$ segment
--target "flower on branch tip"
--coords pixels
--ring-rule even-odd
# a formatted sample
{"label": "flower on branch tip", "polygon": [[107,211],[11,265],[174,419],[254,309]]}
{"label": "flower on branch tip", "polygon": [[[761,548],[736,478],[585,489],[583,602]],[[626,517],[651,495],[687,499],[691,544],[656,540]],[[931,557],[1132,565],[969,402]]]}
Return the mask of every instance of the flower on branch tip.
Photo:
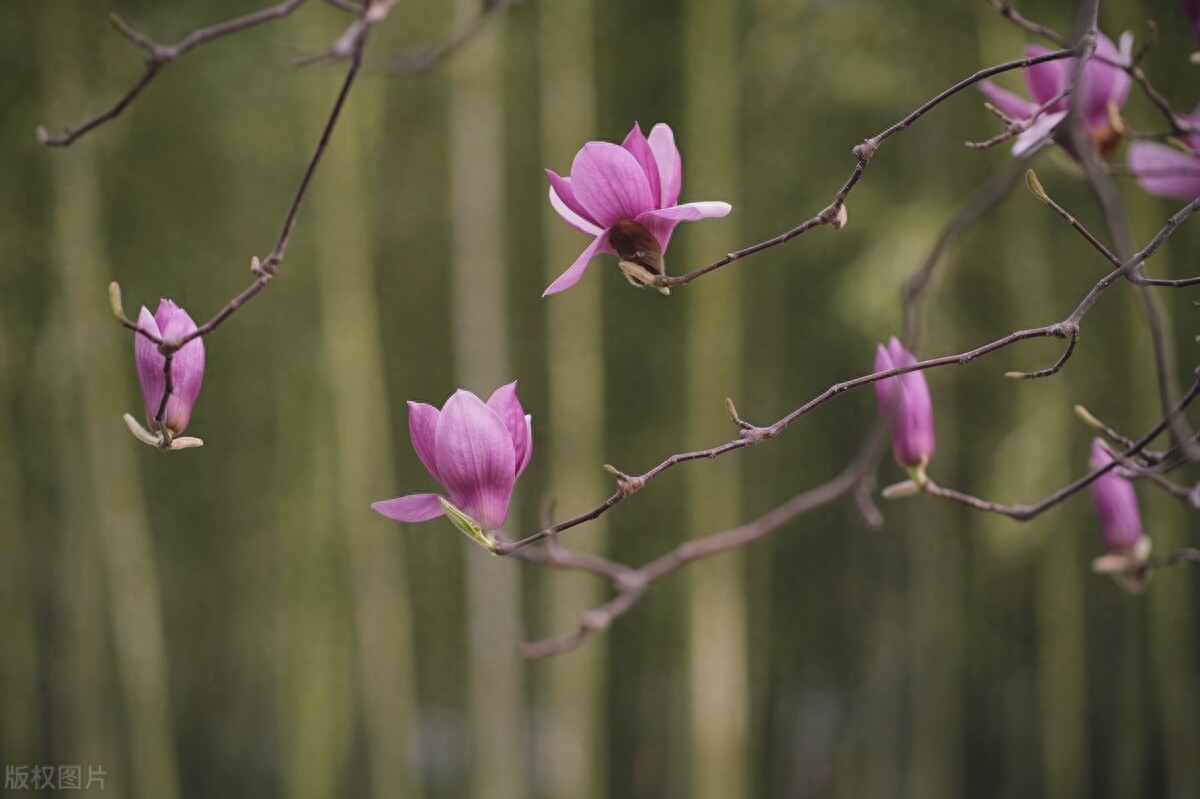
{"label": "flower on branch tip", "polygon": [[371,507],[382,515],[404,522],[422,522],[445,514],[464,532],[490,549],[496,542],[487,534],[503,526],[516,481],[528,465],[532,454],[531,416],[525,414],[517,395],[515,381],[497,389],[485,403],[471,392],[459,389],[449,398],[441,410],[425,403],[409,402],[409,430],[413,446],[424,467],[444,488],[448,496],[431,493],[412,494],[373,503]]}
{"label": "flower on branch tip", "polygon": [[[135,334],[134,351],[136,369],[142,393],[149,430],[142,429],[129,414],[125,420],[138,438],[165,448],[183,448],[200,445],[199,439],[184,439],[174,438],[186,428],[202,385],[205,366],[205,348],[201,337],[194,338],[175,351],[171,360],[171,392],[163,409],[161,427],[157,419],[166,388],[165,357],[159,350],[159,345],[139,333]],[[163,298],[153,315],[144,305],[140,310],[137,324],[140,328],[168,342],[177,340],[197,330],[197,326],[188,313],[170,300]]]}
{"label": "flower on branch tip", "polygon": [[571,266],[545,290],[543,297],[563,291],[579,281],[591,260],[600,253],[616,254],[629,282],[641,287],[652,283],[655,277],[665,274],[663,257],[675,226],[681,222],[728,215],[731,205],[718,201],[678,204],[682,175],[681,159],[671,128],[663,122],[655,125],[647,138],[637,122],[620,146],[604,141],[589,141],[575,156],[569,177],[562,177],[547,168],[550,204],[569,225],[595,238]]}
{"label": "flower on branch tip", "polygon": [[[1144,535],[1135,491],[1131,481],[1118,474],[1115,468],[1106,472],[1093,482],[1091,488],[1093,501],[1100,524],[1103,541],[1108,552],[1116,554],[1134,554],[1148,548],[1148,540]],[[1113,462],[1114,458],[1101,440],[1097,438],[1093,442],[1090,458],[1090,466],[1094,469],[1103,467]]]}
{"label": "flower on branch tip", "polygon": [[[1126,64],[1131,62],[1133,35],[1126,31],[1120,38],[1119,48],[1107,37],[1100,33],[1093,57],[1085,65],[1076,90],[1082,93],[1080,107],[1086,131],[1100,154],[1109,154],[1121,143],[1122,132],[1114,127],[1110,113],[1110,104],[1118,109],[1124,106],[1131,87],[1131,78],[1125,71],[1107,62]],[[1023,75],[1029,100],[1002,88],[989,81],[982,81],[980,88],[994,106],[1009,118],[1019,121],[1029,120],[1037,109],[1048,103],[1068,87],[1076,67],[1077,59],[1065,58],[1036,64],[1024,69]],[[1016,156],[1033,152],[1052,140],[1070,151],[1066,138],[1054,135],[1055,130],[1066,117],[1071,107],[1071,97],[1067,95],[1052,102],[1028,128],[1017,136],[1011,153]],[[1025,51],[1029,58],[1052,52],[1038,45],[1028,45]]]}
{"label": "flower on branch tip", "polygon": [[[1131,142],[1127,152],[1127,166],[1141,188],[1147,193],[1163,197],[1190,200],[1200,196],[1200,133],[1193,132],[1187,134],[1182,141],[1183,149],[1160,143],[1141,140]],[[1189,123],[1200,125],[1200,105],[1190,114],[1182,118]]]}
{"label": "flower on branch tip", "polygon": [[[880,413],[891,420],[892,443],[894,457],[903,466],[911,470],[923,470],[933,456],[935,449],[932,402],[923,372],[914,371],[880,380],[874,383]],[[877,373],[917,363],[915,357],[906,350],[896,337],[892,337],[886,347],[878,344],[873,371]]]}
{"label": "flower on branch tip", "polygon": [[[1130,571],[1145,561],[1151,550],[1151,540],[1144,534],[1136,495],[1132,482],[1111,469],[1092,482],[1091,490],[1093,502],[1099,522],[1106,554],[1093,561],[1093,571],[1112,574],[1124,589],[1136,591],[1144,587],[1145,577]],[[1093,441],[1089,465],[1094,469],[1103,467],[1113,462],[1114,458],[1102,441],[1098,438]]]}

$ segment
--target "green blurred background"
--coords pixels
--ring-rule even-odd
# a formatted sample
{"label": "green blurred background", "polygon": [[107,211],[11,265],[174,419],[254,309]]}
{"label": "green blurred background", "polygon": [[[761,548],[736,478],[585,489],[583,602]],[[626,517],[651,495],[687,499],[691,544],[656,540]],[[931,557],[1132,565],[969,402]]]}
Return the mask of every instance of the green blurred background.
{"label": "green blurred background", "polygon": [[[438,72],[416,80],[370,68],[355,89],[301,216],[279,279],[209,339],[207,377],[189,429],[205,447],[166,455],[135,442],[119,416],[142,413],[128,335],[109,318],[104,286],[119,279],[130,313],[167,295],[204,320],[249,282],[249,256],[267,253],[342,76],[341,68],[292,69],[290,59],[323,50],[348,22],[345,13],[313,0],[288,19],[202,47],[168,69],[124,115],[64,151],[40,148],[32,132],[76,123],[116,98],[138,74],[140,54],[106,25],[109,8],[162,42],[247,10],[244,2],[9,2],[0,38],[0,633],[0,763],[103,765],[110,795],[136,797],[951,797],[1200,797],[1200,575],[1183,567],[1157,574],[1145,595],[1129,597],[1088,569],[1102,547],[1085,495],[1024,525],[923,498],[885,505],[885,529],[870,530],[848,503],[805,516],[754,547],[694,565],[659,584],[608,633],[563,658],[533,664],[517,657],[517,641],[565,632],[610,589],[596,580],[489,557],[443,522],[405,527],[371,513],[371,501],[433,487],[408,443],[405,399],[441,403],[459,385],[483,394],[514,378],[534,422],[535,458],[516,492],[509,535],[532,533],[549,498],[562,518],[592,507],[612,490],[602,462],[640,473],[670,453],[728,441],[727,394],[747,419],[767,424],[835,382],[870,370],[874,344],[901,330],[900,289],[959,205],[1010,161],[1006,147],[978,153],[961,146],[998,130],[973,90],[887,143],[850,199],[848,228],[816,231],[663,296],[630,288],[607,258],[565,295],[538,296],[588,243],[549,210],[543,167],[565,173],[584,140],[620,140],[635,121],[673,125],[685,159],[684,200],[730,200],[729,218],[679,227],[666,260],[675,274],[793,226],[825,205],[853,166],[849,148],[979,66],[1018,56],[1025,37],[979,1],[525,0]],[[1091,436],[1070,412],[1076,402],[1134,436],[1158,419],[1148,338],[1133,291],[1118,285],[1088,316],[1078,354],[1056,379],[1014,383],[1003,372],[1046,366],[1059,352],[1053,341],[1021,345],[969,366],[930,373],[940,449],[930,472],[939,482],[1003,502],[1032,502],[1081,473]],[[716,460],[686,464],[564,541],[637,565],[682,541],[755,517],[843,468],[875,419],[871,391],[840,396],[769,443]],[[1068,313],[1106,264],[1022,188],[950,250],[930,297],[923,355],[947,354]],[[1110,35],[1156,17],[1162,34],[1146,68],[1181,110],[1197,101],[1191,41],[1176,2],[1130,0],[1101,9]],[[373,55],[442,38],[478,10],[469,0],[406,0],[371,40]],[[1142,485],[1138,491],[1157,552],[1196,543],[1197,517]],[[1099,231],[1101,222],[1087,188],[1053,155],[1037,165],[1046,189]],[[1195,290],[1160,295],[1175,317],[1181,381],[1195,362]],[[1158,277],[1195,274],[1198,233],[1193,222],[1171,240],[1149,268]],[[1178,205],[1123,187],[1135,239],[1144,242]],[[1021,5],[1027,15],[1066,31],[1071,10],[1044,0]],[[1142,129],[1159,127],[1146,101],[1135,96],[1126,113]],[[887,457],[880,483],[902,477]]]}

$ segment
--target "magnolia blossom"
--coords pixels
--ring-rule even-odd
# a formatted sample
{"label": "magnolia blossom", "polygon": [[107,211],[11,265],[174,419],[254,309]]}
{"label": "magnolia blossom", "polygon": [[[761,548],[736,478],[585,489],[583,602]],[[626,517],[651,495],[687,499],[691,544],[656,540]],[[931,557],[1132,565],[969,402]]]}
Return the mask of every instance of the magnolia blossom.
{"label": "magnolia blossom", "polygon": [[616,253],[628,278],[636,285],[646,285],[663,272],[663,256],[673,230],[679,222],[727,215],[732,207],[726,202],[697,202],[678,205],[682,175],[681,159],[671,128],[663,123],[656,124],[647,138],[636,123],[621,146],[601,141],[588,142],[576,155],[567,179],[550,170],[545,170],[550,183],[549,198],[554,209],[568,224],[595,238],[573,264],[546,289],[543,296],[563,291],[578,282],[592,258],[601,253]]}
{"label": "magnolia blossom", "polygon": [[532,453],[531,417],[525,414],[516,394],[516,381],[498,388],[485,403],[471,392],[459,389],[449,398],[441,410],[425,403],[409,402],[409,429],[413,446],[424,467],[445,489],[447,496],[434,493],[411,494],[371,504],[372,508],[384,516],[404,522],[421,522],[446,514],[461,528],[464,516],[479,529],[463,530],[487,545],[491,542],[478,536],[500,528],[504,523],[515,483],[529,463]]}
{"label": "magnolia blossom", "polygon": [[[1130,591],[1141,591],[1150,574],[1139,569],[1151,552],[1151,540],[1144,534],[1135,491],[1131,482],[1111,468],[1091,483],[1091,491],[1094,505],[1099,522],[1106,553],[1093,561],[1093,570],[1098,573],[1110,574],[1123,589]],[[1090,466],[1094,469],[1111,464],[1114,459],[1102,442],[1096,438],[1091,449]]]}
{"label": "magnolia blossom", "polygon": [[[1118,474],[1114,469],[1110,469],[1092,483],[1091,492],[1105,547],[1112,554],[1131,555],[1148,548],[1148,540],[1144,536],[1138,504],[1134,488],[1130,481]],[[1103,467],[1115,460],[1099,438],[1092,443],[1090,464],[1093,469]]]}
{"label": "magnolia blossom", "polygon": [[[877,381],[874,385],[881,414],[891,419],[893,455],[900,464],[910,469],[921,469],[929,462],[935,451],[932,402],[923,372],[915,371]],[[915,357],[904,348],[897,338],[892,337],[886,347],[878,344],[874,367],[876,373],[917,363]]]}
{"label": "magnolia blossom", "polygon": [[[1141,140],[1130,142],[1127,154],[1127,166],[1145,192],[1159,196],[1190,200],[1200,196],[1200,133],[1193,132],[1186,135],[1183,141],[1189,151],[1184,151],[1165,144]],[[1200,105],[1183,120],[1200,127]]]}
{"label": "magnolia blossom", "polygon": [[[205,365],[205,348],[201,338],[197,336],[173,354],[171,366],[172,392],[166,403],[162,423],[170,434],[177,435],[186,428],[202,384]],[[151,431],[162,432],[156,419],[165,388],[164,356],[159,352],[157,344],[138,333],[133,344],[137,373],[144,401],[146,418]],[[189,314],[170,300],[164,298],[153,316],[144,305],[140,310],[138,321],[139,327],[166,340],[179,339],[197,330],[197,326]]]}
{"label": "magnolia blossom", "polygon": [[[1109,113],[1110,102],[1118,108],[1123,106],[1129,94],[1132,79],[1124,71],[1105,62],[1129,63],[1133,40],[1131,33],[1127,32],[1120,37],[1120,50],[1103,34],[1099,35],[1094,55],[1086,64],[1076,89],[1081,93],[1081,106],[1085,127],[1094,144],[1104,155],[1115,149],[1121,140],[1122,134],[1112,126]],[[1023,74],[1029,101],[986,80],[979,86],[992,103],[1007,116],[1016,120],[1026,120],[1032,117],[1034,111],[1052,100],[1070,84],[1077,62],[1073,57],[1035,64],[1025,69]],[[1033,151],[1052,140],[1065,146],[1065,139],[1056,138],[1052,133],[1067,115],[1071,106],[1071,98],[1068,94],[1049,105],[1031,126],[1017,137],[1012,151],[1015,156]],[[1027,45],[1026,56],[1035,57],[1052,52],[1038,45]]]}

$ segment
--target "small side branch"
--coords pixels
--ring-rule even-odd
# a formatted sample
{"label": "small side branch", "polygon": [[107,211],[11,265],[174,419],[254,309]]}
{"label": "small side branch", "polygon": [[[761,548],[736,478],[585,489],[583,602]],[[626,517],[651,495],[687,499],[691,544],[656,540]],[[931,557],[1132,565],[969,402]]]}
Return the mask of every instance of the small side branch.
{"label": "small side branch", "polygon": [[853,148],[852,152],[857,162],[850,175],[830,203],[817,214],[799,225],[774,237],[728,254],[714,262],[679,276],[658,276],[654,285],[668,288],[689,283],[708,273],[748,256],[785,243],[817,227],[828,226],[840,228],[846,223],[845,202],[881,145],[888,139],[909,127],[939,104],[976,83],[1004,72],[1071,57],[1075,53],[1071,48],[1010,61],[978,71],[952,85],[918,107],[904,117]]}
{"label": "small side branch", "polygon": [[119,33],[145,51],[145,67],[143,72],[130,88],[111,106],[83,123],[68,128],[60,135],[53,137],[44,126],[37,129],[38,141],[48,146],[68,146],[84,135],[118,116],[137,98],[165,67],[201,44],[287,16],[308,0],[284,0],[276,5],[221,23],[196,30],[172,46],[160,44],[139,33],[114,14],[109,17]]}

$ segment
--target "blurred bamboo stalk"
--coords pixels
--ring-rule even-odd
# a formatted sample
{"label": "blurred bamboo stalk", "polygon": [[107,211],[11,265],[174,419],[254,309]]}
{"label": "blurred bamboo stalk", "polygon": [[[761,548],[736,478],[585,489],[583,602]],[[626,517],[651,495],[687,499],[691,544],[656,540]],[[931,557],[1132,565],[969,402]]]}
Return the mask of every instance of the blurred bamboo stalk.
{"label": "blurred bamboo stalk", "polygon": [[[748,680],[744,554],[739,551],[691,565],[687,595],[690,698],[690,795],[699,799],[722,799],[745,795],[749,787],[747,766]],[[741,117],[738,3],[734,0],[692,0],[684,7],[684,122],[679,137],[686,173],[684,183],[688,196],[723,198],[737,206],[741,172],[738,121]],[[743,270],[731,269],[686,292],[688,331],[686,349],[686,439],[696,445],[728,436],[732,425],[724,410],[723,397],[738,396],[741,383]],[[722,458],[688,471],[688,509],[685,535],[695,537],[737,524],[741,519],[740,460]],[[736,222],[709,222],[686,225],[686,263],[699,263],[734,248],[739,240]]]}
{"label": "blurred bamboo stalk", "polygon": [[[595,274],[566,292],[545,300],[548,391],[547,411],[539,428],[547,432],[540,453],[551,480],[549,489],[561,514],[593,506],[604,498],[606,483],[598,466],[603,462],[605,380],[601,280]],[[606,649],[605,637],[600,637],[582,650],[535,665],[543,724],[536,739],[536,766],[541,795],[565,799],[599,799],[607,794],[606,739],[602,729]],[[593,0],[557,0],[537,8],[537,38],[540,60],[540,131],[544,165],[554,164],[561,173],[582,144],[595,136],[595,71],[593,43]],[[544,625],[549,635],[576,625],[579,611],[602,602],[603,586],[591,578],[551,570],[542,576]],[[545,203],[543,207],[545,286],[576,258],[585,241]],[[589,524],[584,534],[572,539],[573,547],[604,553],[607,525],[603,517]]]}
{"label": "blurred bamboo stalk", "polygon": [[[1148,635],[1136,637],[1149,652],[1149,672],[1154,678],[1157,724],[1165,761],[1165,795],[1175,797],[1200,796],[1200,671],[1200,648],[1196,634],[1200,626],[1195,600],[1197,575],[1165,570],[1153,578],[1144,597],[1128,598],[1130,602],[1144,601],[1140,623],[1146,624]],[[1196,537],[1183,534],[1187,530],[1196,531],[1196,515],[1142,482],[1138,490],[1144,517],[1144,527],[1159,553],[1196,544]],[[1130,343],[1136,353],[1145,354],[1138,361],[1139,374],[1131,375],[1130,385],[1152,386],[1156,380],[1151,358],[1152,344],[1141,314],[1130,314]],[[1134,403],[1137,419],[1153,419],[1161,410],[1154,394],[1143,392]],[[1171,265],[1164,256],[1155,266],[1165,274],[1172,273]],[[1146,746],[1144,740],[1134,745]]]}
{"label": "blurred bamboo stalk", "polygon": [[[502,196],[504,178],[501,71],[496,27],[475,38],[449,65],[449,115],[452,263],[452,305],[455,364],[458,381],[486,399],[494,389],[514,379],[509,367]],[[516,650],[522,635],[519,571],[514,561],[494,558],[464,541],[462,549],[467,560],[467,603],[469,624],[472,796],[478,799],[524,799],[528,797],[523,710],[523,667]],[[478,0],[455,0],[456,24],[464,23],[478,13]],[[508,515],[519,519],[515,502]]]}
{"label": "blurred bamboo stalk", "polygon": [[[0,714],[0,751],[10,763],[37,763],[41,743],[43,711],[37,679],[41,667],[36,628],[38,590],[34,587],[47,576],[34,567],[33,552],[41,550],[47,542],[40,542],[29,522],[34,513],[26,504],[29,493],[23,479],[17,435],[0,434],[0,550],[6,554],[0,561],[0,628],[5,634],[4,658],[0,658],[0,683],[3,687],[4,712]],[[31,381],[23,380],[29,368],[27,362],[19,365],[5,328],[0,323],[0,409],[16,408],[19,388]]]}
{"label": "blurred bamboo stalk", "polygon": [[[0,436],[0,551],[6,554],[0,561],[0,627],[5,633],[5,656],[0,659],[0,699],[5,710],[0,715],[0,752],[9,763],[32,763],[37,761],[42,741],[44,707],[38,687],[39,672],[42,667],[37,637],[38,585],[46,582],[50,575],[39,571],[33,554],[44,550],[48,542],[42,541],[31,521],[35,514],[30,498],[32,493],[24,478],[19,436],[13,431],[1,431]],[[31,353],[18,353],[12,340],[18,325],[29,324],[32,316],[25,318],[10,314],[0,318],[0,407],[6,415],[18,407],[24,389],[32,384]],[[17,275],[21,261],[15,258],[0,260],[0,285],[6,285]],[[52,357],[59,353],[40,350]]]}
{"label": "blurred bamboo stalk", "polygon": [[[179,794],[175,751],[169,711],[161,609],[152,542],[134,456],[136,442],[131,441],[121,422],[125,393],[116,387],[133,378],[130,337],[115,328],[106,308],[104,289],[112,274],[105,257],[102,202],[95,148],[84,144],[69,151],[50,154],[53,211],[50,260],[57,274],[61,299],[60,318],[66,332],[66,348],[56,366],[70,370],[76,391],[65,396],[57,428],[80,431],[59,460],[72,482],[81,478],[85,487],[67,521],[79,530],[77,543],[86,546],[92,530],[98,534],[112,628],[115,668],[120,686],[131,771],[126,778],[117,772],[117,763],[106,764],[115,788],[144,799],[172,799]],[[47,97],[51,98],[47,118],[66,119],[87,105],[88,70],[79,62],[78,22],[75,8],[62,7],[44,15],[40,32]],[[86,572],[91,564],[77,564]],[[83,465],[77,473],[71,463]]]}
{"label": "blurred bamboo stalk", "polygon": [[311,222],[316,238],[325,370],[331,391],[335,448],[336,524],[346,534],[356,626],[359,703],[368,748],[370,797],[420,797],[421,777],[411,766],[409,754],[419,750],[413,738],[417,729],[414,644],[407,580],[402,564],[404,545],[402,530],[370,509],[370,502],[396,494],[392,438],[387,435],[389,412],[372,242],[379,239],[372,225],[375,195],[370,177],[380,155],[383,84],[375,80],[357,85],[314,193]]}
{"label": "blurred bamboo stalk", "polygon": [[[344,126],[350,121],[359,83],[341,120],[298,222],[293,252],[282,279],[270,289],[276,300],[249,313],[270,313],[270,319],[261,322],[264,337],[252,346],[277,347],[263,366],[272,370],[269,420],[274,426],[274,544],[279,576],[276,588],[274,678],[276,713],[271,725],[278,730],[280,755],[279,782],[289,799],[316,799],[343,794],[348,783],[363,791],[374,783],[373,728],[356,713],[355,635],[349,619],[356,607],[349,544],[345,539],[340,486],[340,457],[334,391],[321,358],[325,352],[325,322],[320,277],[325,255],[316,242],[326,239],[325,215],[339,210],[322,206],[322,195],[342,171],[332,160],[346,144]],[[289,145],[256,153],[259,167],[279,158],[280,192],[287,192],[327,116],[340,75],[309,74],[297,80],[293,93],[274,110],[285,117]],[[296,42],[325,41],[330,34],[305,14],[283,23]],[[238,204],[279,203],[281,199],[247,191],[237,193]],[[364,765],[369,770],[367,785],[349,778],[350,769]],[[357,757],[353,745],[361,739],[368,754]],[[232,333],[227,328],[218,333],[214,342]],[[241,122],[226,121],[231,129]],[[247,315],[240,324],[254,321]]]}
{"label": "blurred bamboo stalk", "polygon": [[[912,745],[905,764],[909,797],[959,796],[963,793],[966,752],[963,722],[966,716],[963,700],[965,693],[963,592],[962,579],[963,546],[956,523],[964,514],[963,509],[935,503],[925,508],[911,502],[906,509],[908,537],[909,643],[908,681],[911,707],[920,709],[911,714],[909,739]],[[956,428],[956,421],[943,409],[938,411],[938,425],[943,430]],[[943,444],[940,456],[945,457],[949,448]]]}
{"label": "blurred bamboo stalk", "polygon": [[[1079,536],[1065,531],[1055,535],[1048,519],[1040,519],[1025,527],[1017,527],[1001,517],[982,520],[992,540],[1023,539],[1035,549],[1027,562],[1034,571],[1034,596],[1036,641],[1037,697],[1041,728],[1042,786],[1047,796],[1065,799],[1089,796],[1092,769],[1088,744],[1088,707],[1084,597],[1085,561]],[[1044,494],[1047,486],[1063,484],[1082,465],[1069,462],[1073,439],[1080,432],[1070,424],[1070,396],[1065,382],[1053,379],[1031,390],[1013,390],[1011,414],[1020,426],[1007,437],[992,463],[993,469],[986,482],[985,496],[1035,497]],[[1006,263],[1023,265],[1004,271],[1007,295],[1017,299],[1034,318],[1051,318],[1056,311],[1055,287],[1046,270],[1038,268],[1031,252],[1053,253],[1055,244],[1038,234],[1046,228],[1030,227],[1018,250],[1007,254]],[[1017,749],[1028,747],[1028,740],[1011,744]],[[1017,733],[1028,739],[1028,729]]]}

